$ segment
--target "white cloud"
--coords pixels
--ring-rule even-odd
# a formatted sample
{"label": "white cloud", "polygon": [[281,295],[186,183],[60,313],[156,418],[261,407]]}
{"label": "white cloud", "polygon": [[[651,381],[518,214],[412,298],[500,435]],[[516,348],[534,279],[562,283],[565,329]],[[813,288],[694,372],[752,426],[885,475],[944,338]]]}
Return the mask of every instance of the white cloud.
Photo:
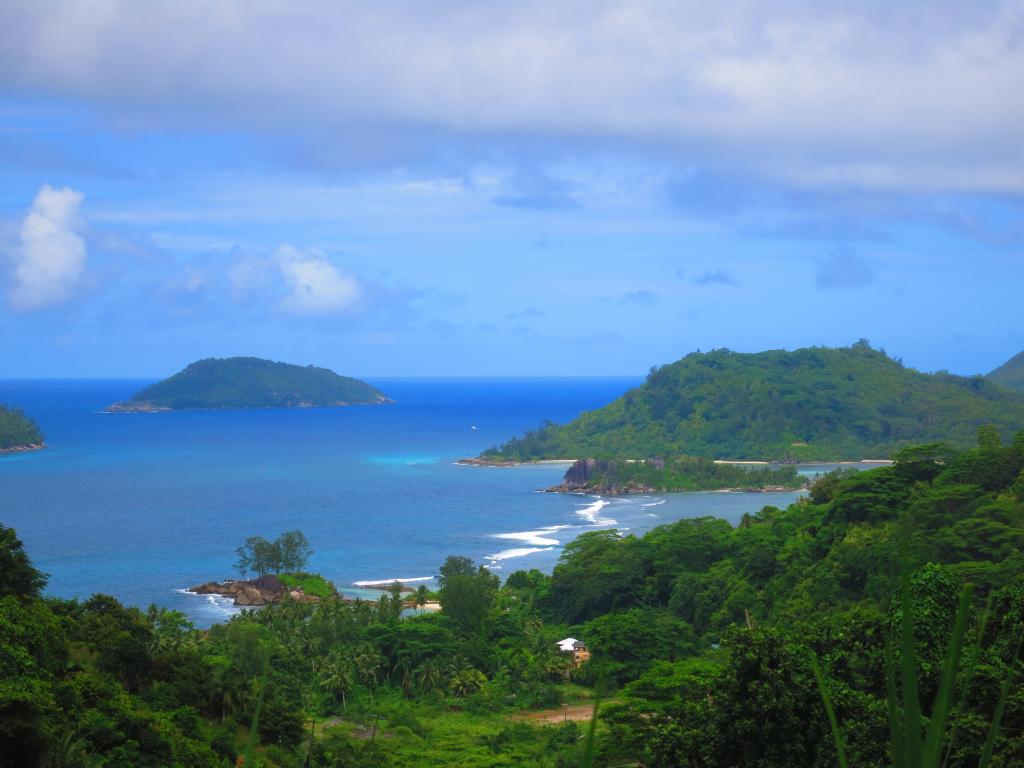
{"label": "white cloud", "polygon": [[10,306],[17,311],[30,311],[62,303],[71,297],[81,277],[87,257],[86,243],[79,233],[81,225],[79,210],[83,198],[83,194],[69,188],[54,189],[45,184],[37,195],[28,214],[22,222],[19,242],[13,253],[11,281],[8,295]]}
{"label": "white cloud", "polygon": [[355,162],[379,156],[401,157],[409,143],[428,145],[440,136],[505,141],[516,135],[574,141],[594,138],[743,168],[807,185],[1002,191],[1024,190],[1024,100],[1011,98],[1024,80],[1024,4],[1018,0],[973,3],[909,0],[891,3],[738,0],[714,5],[696,0],[650,0],[480,3],[469,0],[438,0],[428,6],[336,0],[298,0],[285,6],[271,0],[179,0],[173,3],[120,0],[5,4],[0,32],[0,80],[17,89],[83,98],[132,120],[306,132]]}
{"label": "white cloud", "polygon": [[356,278],[333,264],[322,251],[311,249],[303,252],[286,243],[279,246],[274,255],[274,259],[286,284],[288,293],[278,304],[279,308],[289,313],[303,315],[336,313],[355,309],[364,290]]}

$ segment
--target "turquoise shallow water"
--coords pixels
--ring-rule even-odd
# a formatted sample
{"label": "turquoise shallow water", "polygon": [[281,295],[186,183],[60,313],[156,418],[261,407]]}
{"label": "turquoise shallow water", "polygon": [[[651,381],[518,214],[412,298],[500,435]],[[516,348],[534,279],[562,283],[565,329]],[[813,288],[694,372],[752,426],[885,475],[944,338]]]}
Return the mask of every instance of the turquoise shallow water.
{"label": "turquoise shallow water", "polygon": [[123,414],[102,414],[100,410],[148,381],[0,381],[0,401],[19,405],[39,420],[51,447],[39,453],[0,457],[0,521],[16,529],[37,566],[50,574],[49,593],[69,597],[105,592],[140,608],[154,603],[182,610],[201,626],[221,620],[234,610],[223,602],[181,592],[194,583],[233,576],[234,550],[250,535],[274,536],[293,527],[305,532],[315,550],[309,565],[352,594],[373,594],[352,586],[357,582],[433,576],[447,554],[466,554],[504,574],[520,568],[553,568],[562,544],[587,529],[614,526],[636,532],[683,517],[713,515],[734,521],[766,504],[787,505],[797,494],[678,494],[610,499],[535,493],[560,481],[563,466],[531,466],[503,469],[458,466],[454,462],[549,419],[563,421],[615,399],[640,379],[371,380],[398,402],[389,407]]}

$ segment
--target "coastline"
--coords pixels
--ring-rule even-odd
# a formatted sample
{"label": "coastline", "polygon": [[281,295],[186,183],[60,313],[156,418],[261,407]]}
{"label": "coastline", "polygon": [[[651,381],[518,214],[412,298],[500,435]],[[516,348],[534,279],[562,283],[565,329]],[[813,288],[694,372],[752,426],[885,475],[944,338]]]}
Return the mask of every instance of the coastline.
{"label": "coastline", "polygon": [[352,403],[339,401],[331,403],[300,403],[293,405],[259,405],[249,406],[233,405],[202,407],[189,407],[179,408],[156,405],[148,402],[135,404],[128,402],[115,402],[98,412],[104,414],[114,414],[121,413],[128,414],[151,413],[188,412],[238,411],[281,410],[368,406],[379,406],[392,404],[396,402],[388,397],[373,401]]}
{"label": "coastline", "polygon": [[14,446],[6,448],[0,448],[0,455],[24,453],[34,452],[45,449],[48,446],[44,443],[32,444],[20,446]]}
{"label": "coastline", "polygon": [[570,465],[575,464],[576,459],[541,459],[525,461],[500,461],[476,457],[459,459],[454,462],[455,465],[464,466],[490,467],[503,468],[510,468],[522,466],[545,466]]}

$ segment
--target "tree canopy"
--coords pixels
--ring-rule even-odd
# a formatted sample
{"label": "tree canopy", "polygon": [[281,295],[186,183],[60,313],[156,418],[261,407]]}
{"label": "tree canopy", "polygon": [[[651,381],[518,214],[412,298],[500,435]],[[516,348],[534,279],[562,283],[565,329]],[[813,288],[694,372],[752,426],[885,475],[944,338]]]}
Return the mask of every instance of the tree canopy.
{"label": "tree canopy", "polygon": [[327,406],[386,403],[390,401],[382,392],[360,380],[341,376],[326,368],[294,365],[251,357],[236,357],[222,359],[212,358],[200,360],[191,364],[177,374],[141,390],[125,403],[115,405],[117,409],[148,408],[180,409]]}
{"label": "tree canopy", "polygon": [[44,441],[44,436],[36,422],[30,418],[20,409],[0,404],[0,450],[41,445]]}
{"label": "tree canopy", "polygon": [[885,458],[906,445],[942,440],[962,449],[974,443],[976,427],[990,422],[1006,438],[1024,427],[1024,394],[1008,391],[981,377],[966,378],[945,373],[927,374],[908,368],[862,341],[847,348],[814,348],[746,354],[722,350],[691,354],[676,362],[652,370],[645,383],[605,407],[585,413],[567,425],[548,424],[484,453],[485,458],[516,460],[585,458],[638,459],[689,455],[721,459],[788,459],[821,460]]}

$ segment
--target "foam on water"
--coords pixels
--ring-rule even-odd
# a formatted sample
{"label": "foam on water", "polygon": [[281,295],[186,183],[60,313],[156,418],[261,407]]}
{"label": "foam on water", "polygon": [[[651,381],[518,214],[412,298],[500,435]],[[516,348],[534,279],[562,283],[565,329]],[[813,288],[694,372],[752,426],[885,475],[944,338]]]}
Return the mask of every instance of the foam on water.
{"label": "foam on water", "polygon": [[436,577],[430,576],[423,577],[405,577],[389,579],[375,580],[365,580],[352,582],[352,586],[359,587],[388,586],[396,582],[404,584],[410,583],[432,581]]}
{"label": "foam on water", "polygon": [[502,568],[501,563],[507,560],[518,558],[541,552],[551,551],[555,547],[527,547],[525,548],[513,548],[499,552],[495,554],[486,556],[487,566],[490,570],[498,570]]}

